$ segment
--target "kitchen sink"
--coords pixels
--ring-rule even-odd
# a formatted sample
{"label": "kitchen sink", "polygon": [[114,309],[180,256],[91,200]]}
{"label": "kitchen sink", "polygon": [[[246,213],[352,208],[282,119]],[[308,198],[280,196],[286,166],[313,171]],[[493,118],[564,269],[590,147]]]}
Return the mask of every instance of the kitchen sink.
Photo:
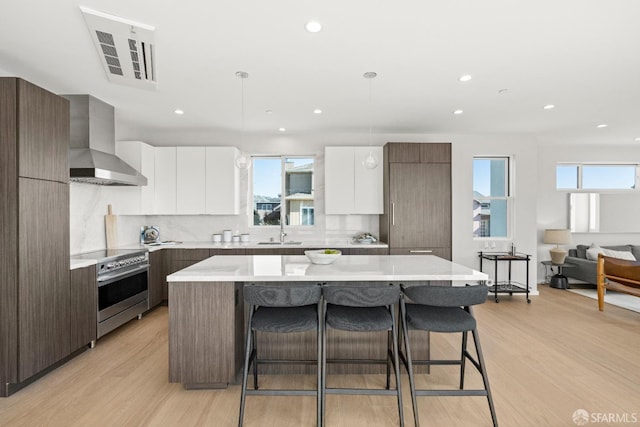
{"label": "kitchen sink", "polygon": [[267,242],[258,242],[258,245],[301,245],[302,243],[303,242],[295,241],[291,241],[279,242],[274,241],[274,242],[269,241]]}

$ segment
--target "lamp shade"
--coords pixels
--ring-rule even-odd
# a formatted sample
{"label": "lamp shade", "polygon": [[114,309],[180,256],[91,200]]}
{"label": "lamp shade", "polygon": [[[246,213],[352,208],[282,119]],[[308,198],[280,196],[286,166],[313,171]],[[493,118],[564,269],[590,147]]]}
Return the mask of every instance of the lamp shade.
{"label": "lamp shade", "polygon": [[[570,230],[566,229],[546,229],[544,234],[543,241],[546,244],[564,245],[571,243],[571,237]],[[567,254],[566,250],[557,246],[550,250],[551,260],[553,264],[563,264],[566,258]]]}
{"label": "lamp shade", "polygon": [[571,243],[571,237],[570,230],[566,229],[546,229],[544,233],[543,242],[547,244],[565,245]]}

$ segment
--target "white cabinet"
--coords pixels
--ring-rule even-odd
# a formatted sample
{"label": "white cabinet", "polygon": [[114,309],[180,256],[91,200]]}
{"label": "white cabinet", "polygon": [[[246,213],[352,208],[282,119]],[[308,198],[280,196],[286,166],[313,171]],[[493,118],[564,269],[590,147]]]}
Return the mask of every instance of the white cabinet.
{"label": "white cabinet", "polygon": [[203,214],[205,210],[206,147],[177,147],[176,154],[176,214]]}
{"label": "white cabinet", "polygon": [[116,144],[116,152],[123,160],[142,173],[148,179],[148,185],[143,187],[121,187],[112,203],[117,214],[199,215],[203,214],[218,215],[237,215],[239,211],[239,172],[235,165],[235,161],[238,151],[235,147],[155,147],[139,141],[121,141]]}
{"label": "white cabinet", "polygon": [[176,147],[155,147],[155,187],[154,208],[152,212],[146,213],[161,214],[176,214],[177,163]]}
{"label": "white cabinet", "polygon": [[113,201],[115,212],[119,214],[141,214],[152,213],[154,209],[155,191],[155,147],[140,141],[117,141],[115,154],[147,178],[147,186],[140,186],[122,187],[118,199]]}
{"label": "white cabinet", "polygon": [[[325,214],[383,214],[383,171],[382,164],[383,152],[382,147],[325,147]],[[368,169],[363,166],[363,162],[370,152],[378,159],[379,165],[374,169]]]}
{"label": "white cabinet", "polygon": [[206,176],[205,201],[206,205],[204,211],[207,214],[222,215],[237,215],[239,212],[239,173],[238,169],[235,165],[235,159],[238,154],[238,150],[234,147],[206,147]]}

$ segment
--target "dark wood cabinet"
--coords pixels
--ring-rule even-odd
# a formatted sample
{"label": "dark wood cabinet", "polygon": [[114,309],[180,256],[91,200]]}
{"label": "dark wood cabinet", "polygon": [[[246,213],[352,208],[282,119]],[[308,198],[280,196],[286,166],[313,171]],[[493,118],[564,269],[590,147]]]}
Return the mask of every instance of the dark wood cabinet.
{"label": "dark wood cabinet", "polygon": [[150,265],[149,270],[149,283],[148,294],[149,308],[151,309],[160,304],[163,300],[163,290],[166,276],[163,276],[164,268],[162,251],[149,252],[149,261]]}
{"label": "dark wood cabinet", "polygon": [[451,218],[451,153],[450,144],[444,143],[416,144],[408,143],[389,143],[384,146],[383,178],[385,212],[380,217],[380,235],[382,240],[388,242],[391,254],[403,253],[424,254],[433,254],[451,260],[452,223]]}
{"label": "dark wood cabinet", "polygon": [[168,285],[166,281],[166,276],[210,257],[210,249],[189,249],[171,248],[163,250],[164,254],[163,263],[163,289],[162,293],[164,301],[168,299]]}
{"label": "dark wood cabinet", "polygon": [[90,266],[88,267],[75,269],[70,271],[70,351],[72,352],[90,344],[97,339],[97,327],[96,323],[97,303],[96,266]]}
{"label": "dark wood cabinet", "polygon": [[69,217],[59,213],[69,209],[69,188],[67,184],[19,177],[19,242],[18,246],[19,266],[18,270],[19,356],[19,381],[23,381],[71,353],[68,333],[70,312],[69,305],[70,293],[68,284],[69,276]]}
{"label": "dark wood cabinet", "polygon": [[70,124],[69,101],[53,94],[24,80],[18,79],[17,89],[18,99],[18,137],[20,141],[19,148],[19,176],[51,181],[68,182],[69,178],[69,146]]}
{"label": "dark wood cabinet", "polygon": [[69,256],[69,189],[68,185],[69,101],[20,79],[0,77],[0,207],[0,375],[0,396],[7,396],[17,385],[70,354],[71,340],[69,333],[70,311]]}

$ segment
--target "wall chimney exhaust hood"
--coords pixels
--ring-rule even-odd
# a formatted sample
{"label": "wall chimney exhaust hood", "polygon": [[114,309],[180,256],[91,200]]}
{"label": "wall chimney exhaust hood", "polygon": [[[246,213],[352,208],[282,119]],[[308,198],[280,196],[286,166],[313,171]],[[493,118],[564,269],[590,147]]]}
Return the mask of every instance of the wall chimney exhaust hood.
{"label": "wall chimney exhaust hood", "polygon": [[70,127],[71,135],[69,159],[70,167],[70,181],[103,185],[136,186],[142,186],[147,185],[147,178],[115,155],[115,138],[114,107],[90,95],[61,95],[70,101],[70,110],[71,120]]}

